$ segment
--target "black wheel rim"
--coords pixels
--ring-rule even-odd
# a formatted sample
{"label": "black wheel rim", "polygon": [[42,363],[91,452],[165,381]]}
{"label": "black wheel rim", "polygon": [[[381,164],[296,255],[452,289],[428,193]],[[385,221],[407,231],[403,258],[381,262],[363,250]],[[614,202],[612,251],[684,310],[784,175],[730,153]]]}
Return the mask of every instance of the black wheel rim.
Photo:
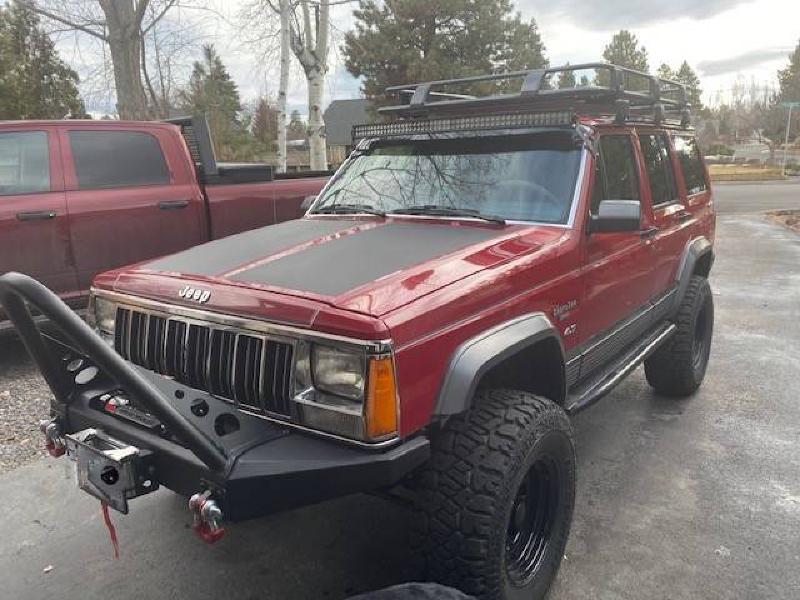
{"label": "black wheel rim", "polygon": [[511,583],[518,587],[524,587],[534,579],[543,562],[550,543],[559,506],[559,485],[558,470],[554,461],[546,456],[536,460],[530,468],[519,488],[513,504],[508,524],[505,553],[506,570]]}
{"label": "black wheel rim", "polygon": [[710,323],[708,306],[705,303],[700,310],[695,324],[692,351],[693,366],[696,370],[700,368],[705,358],[709,334],[709,327]]}

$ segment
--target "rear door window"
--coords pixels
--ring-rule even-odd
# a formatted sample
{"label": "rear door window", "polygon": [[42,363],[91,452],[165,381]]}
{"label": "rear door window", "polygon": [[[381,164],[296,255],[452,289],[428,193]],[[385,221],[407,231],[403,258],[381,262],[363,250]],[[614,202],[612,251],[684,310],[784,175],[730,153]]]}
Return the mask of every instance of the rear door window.
{"label": "rear door window", "polygon": [[170,184],[170,174],[158,140],[148,133],[127,131],[69,131],[69,138],[78,181],[79,189],[99,189]]}
{"label": "rear door window", "polygon": [[0,196],[48,192],[50,191],[50,175],[49,152],[47,133],[43,131],[29,131],[25,132],[13,132],[0,134]]}
{"label": "rear door window", "polygon": [[673,139],[674,145],[683,173],[688,195],[692,195],[704,192],[708,189],[704,167],[698,145],[696,141],[693,137],[681,136],[675,136]]}
{"label": "rear door window", "polygon": [[599,203],[603,200],[640,200],[639,185],[632,142],[630,137],[625,135],[607,135],[600,138],[596,172],[591,209],[593,214],[597,213]]}
{"label": "rear door window", "polygon": [[639,137],[649,181],[653,206],[658,206],[676,202],[678,198],[677,188],[670,155],[669,145],[664,134],[641,134]]}

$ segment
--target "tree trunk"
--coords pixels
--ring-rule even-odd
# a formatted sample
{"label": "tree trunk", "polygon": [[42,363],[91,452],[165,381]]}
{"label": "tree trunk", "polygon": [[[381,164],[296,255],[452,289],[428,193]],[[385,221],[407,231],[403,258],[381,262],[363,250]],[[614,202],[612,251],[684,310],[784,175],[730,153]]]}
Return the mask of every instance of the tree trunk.
{"label": "tree trunk", "polygon": [[134,7],[134,3],[129,0],[100,0],[100,5],[105,15],[108,32],[107,38],[113,67],[117,100],[117,109],[120,119],[148,119],[148,111],[146,95],[141,79],[141,20],[137,17]]}
{"label": "tree trunk", "polygon": [[325,77],[323,71],[316,67],[307,71],[308,103],[309,114],[308,123],[308,128],[310,151],[310,167],[312,171],[324,171],[328,169],[327,160],[325,126],[322,113],[322,107]]}
{"label": "tree trunk", "polygon": [[328,170],[325,126],[322,111],[322,105],[324,97],[324,86],[327,69],[328,44],[330,23],[329,18],[329,0],[321,0],[316,10],[312,44],[312,30],[308,19],[309,11],[309,2],[304,2],[306,29],[306,39],[312,59],[305,67],[308,91],[310,166],[312,170],[323,171]]}
{"label": "tree trunk", "polygon": [[278,164],[277,168],[279,173],[285,173],[287,169],[287,99],[290,65],[290,26],[290,0],[280,0],[280,73],[278,95],[277,133],[278,156]]}

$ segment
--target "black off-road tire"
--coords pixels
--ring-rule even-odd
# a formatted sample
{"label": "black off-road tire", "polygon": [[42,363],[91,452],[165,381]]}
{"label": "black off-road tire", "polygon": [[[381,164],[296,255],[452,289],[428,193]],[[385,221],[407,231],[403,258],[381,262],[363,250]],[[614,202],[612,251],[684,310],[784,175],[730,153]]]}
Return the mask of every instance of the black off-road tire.
{"label": "black off-road tire", "polygon": [[[575,456],[572,429],[566,413],[552,401],[525,392],[506,390],[486,390],[478,393],[474,407],[470,412],[452,418],[434,439],[432,457],[417,481],[416,499],[418,514],[415,525],[418,544],[424,558],[429,579],[454,587],[483,600],[531,600],[544,597],[556,574],[564,553],[573,513],[575,492]],[[541,545],[542,551],[530,554],[535,558],[531,572],[522,568],[528,561],[513,562],[515,556],[526,556],[521,550],[528,535]]]}
{"label": "black off-road tire", "polygon": [[677,329],[673,336],[645,361],[645,374],[648,382],[659,394],[672,397],[685,397],[694,393],[701,385],[707,369],[713,332],[714,310],[712,293],[708,280],[700,276],[692,276],[675,320]]}

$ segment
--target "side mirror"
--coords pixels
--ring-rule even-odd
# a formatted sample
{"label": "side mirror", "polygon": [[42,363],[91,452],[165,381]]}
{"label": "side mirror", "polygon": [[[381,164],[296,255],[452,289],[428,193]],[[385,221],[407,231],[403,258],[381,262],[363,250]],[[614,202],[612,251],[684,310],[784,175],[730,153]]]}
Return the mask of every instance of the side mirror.
{"label": "side mirror", "polygon": [[591,216],[590,225],[590,232],[595,233],[638,232],[641,227],[641,205],[639,201],[629,200],[605,200],[600,202],[597,214]]}

